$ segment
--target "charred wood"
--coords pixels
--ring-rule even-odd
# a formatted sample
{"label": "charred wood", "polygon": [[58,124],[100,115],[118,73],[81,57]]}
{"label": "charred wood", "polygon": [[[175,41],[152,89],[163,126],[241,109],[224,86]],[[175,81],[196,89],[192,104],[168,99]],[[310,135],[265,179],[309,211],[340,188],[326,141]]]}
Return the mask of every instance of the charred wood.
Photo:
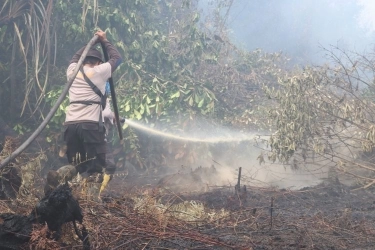
{"label": "charred wood", "polygon": [[[49,229],[54,232],[50,238],[59,239],[61,230],[63,224],[69,222],[77,222],[82,223],[83,217],[81,209],[77,200],[73,196],[70,187],[66,184],[59,186],[44,197],[38,203],[28,216],[7,213],[3,214],[0,214],[0,218],[2,219],[2,224],[0,224],[0,249],[19,249],[20,246],[30,240],[33,224],[39,223],[42,224],[47,224]],[[86,230],[83,226],[82,234],[77,232],[78,235],[84,243],[85,249],[89,249],[88,239]]]}

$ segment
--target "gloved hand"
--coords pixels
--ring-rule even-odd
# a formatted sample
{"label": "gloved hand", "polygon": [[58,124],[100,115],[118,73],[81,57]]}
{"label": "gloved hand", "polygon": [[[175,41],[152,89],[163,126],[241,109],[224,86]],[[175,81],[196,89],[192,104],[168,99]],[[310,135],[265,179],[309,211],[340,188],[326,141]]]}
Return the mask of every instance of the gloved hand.
{"label": "gloved hand", "polygon": [[105,173],[103,176],[103,180],[101,185],[99,193],[99,198],[102,192],[106,187],[111,179],[112,179],[112,175],[110,174]]}

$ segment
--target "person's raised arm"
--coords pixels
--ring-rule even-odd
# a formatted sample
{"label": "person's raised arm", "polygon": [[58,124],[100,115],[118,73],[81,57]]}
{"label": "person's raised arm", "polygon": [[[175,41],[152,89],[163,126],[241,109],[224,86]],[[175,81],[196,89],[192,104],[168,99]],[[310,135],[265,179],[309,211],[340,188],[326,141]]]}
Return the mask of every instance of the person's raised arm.
{"label": "person's raised arm", "polygon": [[97,36],[98,34],[99,40],[101,43],[106,49],[109,57],[109,62],[111,66],[111,71],[114,72],[118,66],[122,63],[122,59],[120,54],[116,48],[108,41],[106,37],[106,33],[100,30],[95,33]]}

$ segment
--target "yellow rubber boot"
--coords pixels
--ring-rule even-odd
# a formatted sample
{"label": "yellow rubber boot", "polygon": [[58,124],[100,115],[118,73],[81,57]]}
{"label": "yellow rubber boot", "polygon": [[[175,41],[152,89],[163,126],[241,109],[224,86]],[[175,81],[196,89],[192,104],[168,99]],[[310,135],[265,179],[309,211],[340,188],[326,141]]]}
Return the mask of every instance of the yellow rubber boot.
{"label": "yellow rubber boot", "polygon": [[100,189],[99,194],[99,198],[102,192],[106,187],[111,179],[111,175],[107,174],[104,174],[102,183]]}

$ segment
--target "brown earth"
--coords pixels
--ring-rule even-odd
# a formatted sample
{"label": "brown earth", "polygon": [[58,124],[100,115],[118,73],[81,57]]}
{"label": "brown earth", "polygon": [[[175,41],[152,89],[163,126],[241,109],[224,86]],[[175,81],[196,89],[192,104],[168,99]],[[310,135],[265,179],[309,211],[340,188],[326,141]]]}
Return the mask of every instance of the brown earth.
{"label": "brown earth", "polygon": [[[84,198],[76,193],[84,216],[83,224],[88,230],[91,249],[252,249],[256,250],[285,249],[375,249],[375,198],[373,189],[356,189],[343,185],[336,179],[323,182],[317,186],[294,190],[247,186],[243,185],[236,191],[234,186],[212,186],[204,176],[210,176],[214,179],[216,173],[206,169],[199,169],[194,171],[179,172],[165,176],[157,176],[151,174],[115,176],[100,202]],[[32,239],[25,249],[56,249],[57,244],[62,249],[83,249],[82,243],[75,234],[72,224],[65,224],[63,231],[63,235],[59,242],[48,239],[45,226],[35,226]],[[17,202],[9,203],[0,203],[1,210],[24,214],[28,209],[24,206],[17,206]],[[187,192],[183,190],[192,190],[191,186],[194,180],[195,191]]]}
{"label": "brown earth", "polygon": [[[177,173],[161,179],[146,176],[115,178],[101,204],[83,203],[86,213],[87,224],[99,231],[92,235],[92,245],[100,249],[259,249],[375,249],[375,199],[373,189],[360,189],[355,191],[351,188],[343,185],[337,180],[323,183],[317,186],[295,191],[290,190],[244,186],[236,192],[234,186],[216,187],[205,185],[203,192],[183,192],[183,180],[196,179],[196,175]],[[186,203],[191,201],[202,203],[206,212],[220,214],[220,211],[227,211],[213,219],[203,216],[187,221],[174,213],[167,213],[175,210],[174,205]],[[140,210],[131,197],[141,197],[148,202],[148,211]],[[151,208],[163,203],[167,208],[161,212]]]}

